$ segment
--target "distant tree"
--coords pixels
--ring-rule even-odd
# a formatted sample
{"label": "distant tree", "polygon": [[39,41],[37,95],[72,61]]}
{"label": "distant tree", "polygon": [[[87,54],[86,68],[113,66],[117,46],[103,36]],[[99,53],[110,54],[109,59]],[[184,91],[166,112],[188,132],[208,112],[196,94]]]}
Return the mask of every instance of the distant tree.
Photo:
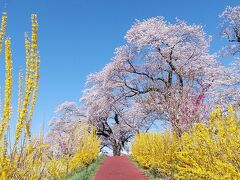
{"label": "distant tree", "polygon": [[75,150],[76,144],[78,139],[74,136],[76,136],[76,131],[80,132],[77,134],[78,136],[82,129],[81,127],[84,115],[81,112],[77,104],[78,103],[70,102],[65,102],[60,105],[57,108],[55,112],[57,116],[50,121],[49,124],[51,128],[47,135],[46,139],[45,141],[49,144],[51,144],[49,151],[54,153],[55,156],[67,155],[71,156]]}
{"label": "distant tree", "polygon": [[227,40],[233,44],[231,46],[227,48],[225,52],[228,54],[235,54],[240,52],[240,44],[239,46],[240,40],[240,6],[237,6],[233,7],[227,6],[223,12],[220,16],[221,22],[221,33],[222,37],[229,39]]}
{"label": "distant tree", "polygon": [[229,43],[229,44],[222,49],[223,58],[224,57],[229,56],[233,58],[233,63],[230,64],[230,68],[226,69],[226,73],[228,76],[228,80],[223,82],[220,88],[215,89],[215,99],[218,104],[223,104],[223,103],[227,104],[229,103],[239,107],[240,103],[240,100],[239,102],[240,96],[239,86],[240,82],[240,59],[239,55],[240,51],[240,6],[237,6],[233,7],[227,6],[220,16],[219,15],[221,22],[221,35],[224,39],[225,37]]}

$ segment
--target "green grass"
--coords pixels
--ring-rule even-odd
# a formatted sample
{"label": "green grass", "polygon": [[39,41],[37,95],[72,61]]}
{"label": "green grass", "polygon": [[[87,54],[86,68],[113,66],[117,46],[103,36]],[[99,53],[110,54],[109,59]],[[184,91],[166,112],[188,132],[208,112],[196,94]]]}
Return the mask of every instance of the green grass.
{"label": "green grass", "polygon": [[172,178],[165,178],[167,177],[163,178],[160,174],[159,175],[156,171],[144,168],[137,163],[130,155],[129,157],[133,163],[140,171],[144,173],[145,177],[146,176],[151,180],[169,180]]}
{"label": "green grass", "polygon": [[72,172],[67,176],[61,179],[64,180],[92,180],[96,173],[98,169],[104,158],[104,157],[105,156],[101,155],[88,166],[83,168],[79,168]]}

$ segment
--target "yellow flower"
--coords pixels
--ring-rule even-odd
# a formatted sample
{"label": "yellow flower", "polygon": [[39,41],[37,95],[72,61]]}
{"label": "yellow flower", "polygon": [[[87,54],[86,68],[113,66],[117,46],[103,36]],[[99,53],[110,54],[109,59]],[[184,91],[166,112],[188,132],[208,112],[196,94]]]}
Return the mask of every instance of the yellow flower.
{"label": "yellow flower", "polygon": [[7,15],[6,12],[3,12],[2,17],[1,23],[0,38],[0,55],[2,52],[2,47],[4,40],[4,38],[6,31]]}
{"label": "yellow flower", "polygon": [[162,175],[176,179],[240,179],[240,157],[239,159],[240,151],[240,125],[239,120],[236,116],[231,105],[227,116],[223,116],[219,107],[216,108],[216,112],[211,114],[209,123],[201,123],[195,124],[195,126],[187,132],[183,133],[181,139],[175,138],[174,133],[170,132],[159,134],[138,134],[132,144],[132,154],[134,159],[142,166],[156,171]]}
{"label": "yellow flower", "polygon": [[5,94],[4,105],[2,121],[0,125],[0,141],[2,141],[5,131],[7,127],[10,122],[11,116],[11,106],[12,88],[12,61],[11,48],[11,44],[10,39],[7,39],[5,42],[6,49],[5,54],[5,67],[6,71],[5,76]]}

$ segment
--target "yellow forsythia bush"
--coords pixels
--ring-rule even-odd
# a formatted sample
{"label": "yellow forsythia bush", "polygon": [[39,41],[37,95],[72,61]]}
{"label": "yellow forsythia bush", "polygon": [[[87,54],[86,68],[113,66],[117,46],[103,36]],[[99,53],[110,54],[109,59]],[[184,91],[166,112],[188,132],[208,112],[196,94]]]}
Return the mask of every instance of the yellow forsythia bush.
{"label": "yellow forsythia bush", "polygon": [[50,144],[45,144],[43,141],[43,135],[40,135],[31,139],[28,143],[23,146],[20,146],[17,151],[13,154],[5,154],[5,156],[0,156],[0,179],[31,179],[59,179],[66,176],[74,170],[79,167],[85,167],[98,157],[99,153],[100,145],[100,141],[95,132],[93,126],[89,133],[86,127],[83,127],[85,131],[76,129],[75,138],[79,138],[75,145],[73,153],[69,154],[65,154],[58,156],[52,156],[49,152]]}
{"label": "yellow forsythia bush", "polygon": [[222,116],[219,106],[216,111],[217,112],[211,114],[210,118],[209,123],[205,124],[196,124],[190,132],[183,134],[182,139],[182,149],[178,153],[177,158],[178,162],[177,166],[178,172],[175,177],[178,179],[218,179],[240,179],[240,123],[239,118],[236,117],[232,109],[232,106],[229,106],[228,116]]}
{"label": "yellow forsythia bush", "polygon": [[48,159],[46,164],[47,168],[48,176],[54,179],[58,179],[63,177],[69,174],[69,173],[77,168],[81,167],[85,167],[98,157],[99,153],[100,145],[100,140],[97,136],[95,131],[93,127],[91,129],[89,133],[86,126],[82,124],[82,131],[78,128],[76,128],[76,130],[73,134],[73,138],[75,138],[75,143],[73,153],[60,155],[60,157],[52,156],[48,156]]}
{"label": "yellow forsythia bush", "polygon": [[135,140],[132,145],[132,154],[134,159],[142,166],[150,169],[152,168],[156,169],[159,174],[168,176],[173,179],[240,179],[240,120],[236,116],[232,109],[232,106],[229,106],[228,116],[222,115],[219,107],[217,107],[216,112],[211,113],[209,121],[206,123],[198,123],[193,126],[193,128],[186,132],[178,139],[174,134],[170,132],[162,134],[141,134],[137,135]]}
{"label": "yellow forsythia bush", "polygon": [[79,147],[80,147],[76,152],[76,153],[73,157],[70,162],[70,169],[73,170],[78,167],[83,167],[90,164],[93,160],[97,158],[99,154],[100,145],[100,141],[95,132],[93,127],[92,126],[90,133],[87,133],[87,131],[84,131],[84,133],[82,137],[82,142],[79,142]]}
{"label": "yellow forsythia bush", "polygon": [[163,176],[171,176],[174,171],[174,166],[173,166],[176,159],[176,153],[178,150],[179,144],[180,142],[178,136],[171,132],[166,132],[162,134],[140,134],[136,135],[135,141],[133,142],[131,147],[132,153],[133,158],[142,166],[158,172],[159,173]]}

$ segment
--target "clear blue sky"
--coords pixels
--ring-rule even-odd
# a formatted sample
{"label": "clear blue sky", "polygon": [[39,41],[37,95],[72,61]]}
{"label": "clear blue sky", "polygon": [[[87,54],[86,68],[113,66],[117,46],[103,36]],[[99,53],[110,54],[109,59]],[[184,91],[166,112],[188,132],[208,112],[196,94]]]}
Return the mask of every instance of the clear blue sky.
{"label": "clear blue sky", "polygon": [[[54,115],[54,111],[57,105],[65,101],[79,101],[87,75],[92,72],[99,71],[105,64],[109,62],[113,54],[115,48],[125,43],[123,37],[136,19],[140,20],[155,16],[164,16],[169,21],[174,22],[176,17],[185,20],[190,23],[202,24],[205,30],[208,34],[213,35],[212,52],[217,51],[223,42],[220,38],[217,27],[219,22],[218,16],[223,10],[225,6],[229,5],[233,6],[239,4],[239,0],[136,0],[54,0],[0,0],[0,10],[3,10],[4,1],[7,1],[8,21],[8,35],[11,37],[13,46],[13,55],[15,75],[15,80],[17,77],[17,72],[20,66],[24,64],[24,32],[30,31],[30,19],[31,13],[37,13],[40,27],[39,34],[39,40],[41,60],[41,75],[39,96],[33,122],[33,131],[37,132],[43,121],[48,122]],[[0,68],[0,74],[1,86],[3,83],[3,61],[1,57]],[[15,88],[14,103],[16,105],[16,96],[17,92]],[[15,112],[17,107],[14,107]]]}

